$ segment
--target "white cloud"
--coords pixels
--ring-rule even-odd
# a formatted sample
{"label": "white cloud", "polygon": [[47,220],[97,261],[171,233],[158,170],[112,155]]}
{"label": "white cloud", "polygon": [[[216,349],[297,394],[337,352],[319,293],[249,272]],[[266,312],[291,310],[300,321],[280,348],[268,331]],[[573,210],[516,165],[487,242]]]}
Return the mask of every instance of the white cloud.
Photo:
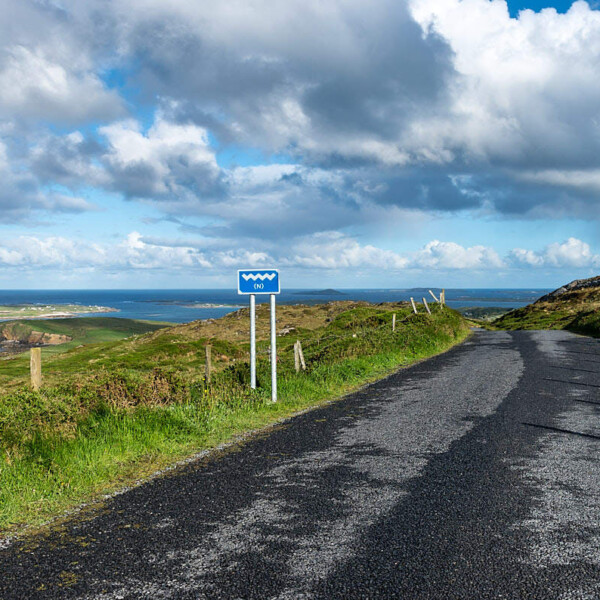
{"label": "white cloud", "polygon": [[211,264],[197,248],[180,246],[172,247],[146,243],[138,232],[131,232],[122,243],[117,246],[116,254],[108,257],[112,265],[136,269],[162,269],[199,268],[210,268]]}
{"label": "white cloud", "polygon": [[411,266],[415,268],[452,269],[481,269],[500,268],[504,267],[504,263],[493,248],[482,246],[475,246],[467,248],[453,242],[444,242],[436,240],[430,242],[423,248],[412,256]]}
{"label": "white cloud", "polygon": [[304,238],[291,249],[289,263],[297,266],[332,269],[339,269],[361,267],[370,267],[389,270],[420,269],[424,270],[491,269],[504,268],[504,262],[493,249],[482,246],[475,246],[467,248],[452,242],[442,242],[435,240],[426,244],[420,251],[403,255],[369,245],[361,245],[354,239],[337,232],[326,232]]}
{"label": "white cloud", "polygon": [[170,243],[149,239],[134,231],[116,244],[102,244],[56,236],[41,237],[31,236],[22,236],[0,242],[0,268],[17,267],[24,269],[46,269],[67,270],[71,269],[124,270],[179,270],[202,271],[223,268],[236,268],[241,265],[255,267],[273,264],[273,259],[266,252],[252,252],[241,249],[229,250],[214,250],[206,251],[193,244]]}
{"label": "white cloud", "polygon": [[411,0],[412,13],[426,31],[435,31],[449,43],[455,53],[454,66],[459,74],[450,85],[451,97],[449,114],[432,119],[428,115],[412,124],[409,139],[414,143],[464,152],[472,158],[517,165],[527,164],[586,163],[591,149],[598,150],[600,138],[600,79],[596,76],[600,57],[600,11],[592,10],[586,2],[576,1],[566,14],[558,14],[553,8],[536,13],[529,10],[521,12],[518,19],[510,18],[505,0]]}
{"label": "white cloud", "polygon": [[571,170],[560,170],[556,169],[533,171],[526,171],[516,174],[517,178],[525,181],[547,185],[560,187],[577,189],[595,194],[600,193],[600,168],[594,168],[586,170],[579,169]]}
{"label": "white cloud", "polygon": [[543,250],[538,252],[517,248],[511,251],[510,258],[514,264],[518,266],[539,267],[565,268],[582,267],[600,267],[600,255],[594,254],[588,244],[576,238],[571,237],[562,243],[556,242],[548,245]]}
{"label": "white cloud", "polygon": [[353,239],[336,232],[326,232],[310,236],[300,241],[292,247],[290,257],[286,262],[291,265],[304,267],[330,269],[361,268],[381,268],[393,270],[404,269],[408,263],[407,259],[389,250],[383,250],[370,245],[362,246]]}
{"label": "white cloud", "polygon": [[183,271],[213,275],[238,268],[276,266],[285,269],[327,270],[345,272],[371,272],[375,270],[385,273],[472,271],[506,272],[511,269],[534,268],[566,269],[600,267],[600,255],[594,254],[588,244],[576,238],[570,238],[562,243],[552,243],[539,251],[517,248],[510,251],[504,261],[493,248],[482,246],[465,247],[453,242],[431,241],[416,252],[400,253],[368,244],[362,245],[356,239],[338,232],[325,232],[297,238],[290,246],[269,251],[260,248],[248,250],[239,245],[229,248],[216,246],[209,240],[202,238],[196,241],[172,241],[148,238],[134,231],[115,244],[99,244],[91,241],[54,236],[41,237],[23,236],[0,241],[0,269],[15,268],[34,271],[41,269],[55,272],[92,269],[98,272],[127,271]]}
{"label": "white cloud", "polygon": [[96,74],[88,71],[78,72],[73,70],[72,66],[55,62],[44,54],[43,49],[20,46],[4,48],[4,56],[0,63],[0,87],[3,91],[0,95],[0,117],[9,118],[28,118],[50,120],[69,123],[76,123],[91,119],[113,118],[123,113],[122,101],[116,93],[106,89]]}
{"label": "white cloud", "polygon": [[[234,1],[225,3],[156,0],[31,2],[5,0],[7,17],[0,20],[0,115],[13,129],[5,152],[0,144],[0,170],[11,173],[0,193],[0,220],[22,222],[36,211],[79,211],[93,209],[83,198],[88,185],[152,203],[165,215],[201,217],[206,236],[280,240],[336,229],[363,228],[391,205],[425,213],[481,210],[534,217],[598,214],[600,155],[600,12],[579,1],[563,16],[550,9],[510,19],[505,0],[344,0]],[[288,164],[221,169],[217,163],[213,139],[224,149],[250,147],[287,156]],[[494,264],[494,257],[474,248],[464,253],[441,247],[422,251],[420,260],[434,264]],[[153,102],[158,115],[149,130],[142,126],[134,93],[127,96],[133,119],[122,121],[120,90],[137,91],[146,111]],[[69,135],[48,134],[48,122],[83,126]],[[62,197],[47,195],[58,184],[68,189]],[[97,119],[104,125],[96,136]]]}
{"label": "white cloud", "polygon": [[204,128],[189,124],[181,125],[166,121],[159,115],[150,129],[144,135],[139,124],[132,120],[115,123],[101,128],[100,132],[108,141],[108,150],[103,159],[113,179],[113,186],[131,196],[157,198],[166,197],[175,198],[187,196],[191,193],[201,197],[203,194],[212,195],[217,191],[221,174],[213,150],[209,147],[208,132]]}

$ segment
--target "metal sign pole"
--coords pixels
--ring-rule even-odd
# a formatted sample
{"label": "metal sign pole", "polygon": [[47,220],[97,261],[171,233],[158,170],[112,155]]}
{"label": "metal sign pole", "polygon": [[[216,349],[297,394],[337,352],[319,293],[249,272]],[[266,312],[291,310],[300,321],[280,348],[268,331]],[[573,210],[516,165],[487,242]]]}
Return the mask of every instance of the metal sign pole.
{"label": "metal sign pole", "polygon": [[271,369],[272,391],[272,401],[277,403],[277,371],[276,332],[276,298],[275,294],[270,294],[270,314],[271,336]]}
{"label": "metal sign pole", "polygon": [[256,295],[270,295],[271,321],[271,359],[272,381],[272,401],[277,402],[276,359],[276,331],[275,308],[275,296],[280,293],[279,271],[275,269],[238,269],[238,294],[250,296],[250,384],[252,389],[256,389],[257,384],[256,379]]}
{"label": "metal sign pole", "polygon": [[250,293],[250,379],[251,383],[250,384],[252,389],[256,389],[256,342],[255,319],[255,295]]}

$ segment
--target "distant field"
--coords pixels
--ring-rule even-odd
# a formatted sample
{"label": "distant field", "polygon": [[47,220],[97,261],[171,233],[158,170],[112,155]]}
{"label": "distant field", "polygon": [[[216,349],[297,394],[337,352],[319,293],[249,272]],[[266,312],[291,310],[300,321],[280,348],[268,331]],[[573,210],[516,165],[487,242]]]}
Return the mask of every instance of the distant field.
{"label": "distant field", "polygon": [[71,304],[59,305],[0,305],[0,320],[24,319],[37,318],[50,318],[70,316],[91,313],[118,312],[117,310],[112,308],[99,306],[84,306]]}
{"label": "distant field", "polygon": [[[95,352],[100,344],[115,342],[133,336],[155,331],[172,324],[153,321],[146,321],[108,317],[82,317],[78,318],[60,318],[48,320],[34,320],[0,323],[0,338],[2,338],[4,329],[10,329],[11,336],[26,339],[33,331],[45,333],[69,336],[72,340],[60,345],[44,347],[42,351],[45,369],[45,378],[49,380],[53,378],[52,361],[60,355],[69,354],[76,350],[74,356]],[[29,372],[29,355],[24,353],[5,357],[0,354],[0,393],[21,385],[26,382]],[[75,359],[75,363],[86,369],[85,364]],[[59,372],[56,377],[62,377]]]}

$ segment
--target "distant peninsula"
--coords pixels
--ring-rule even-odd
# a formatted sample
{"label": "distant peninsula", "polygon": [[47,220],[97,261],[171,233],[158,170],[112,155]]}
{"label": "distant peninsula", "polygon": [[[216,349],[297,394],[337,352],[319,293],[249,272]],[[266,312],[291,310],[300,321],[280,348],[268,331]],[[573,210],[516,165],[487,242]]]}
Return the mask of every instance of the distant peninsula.
{"label": "distant peninsula", "polygon": [[346,294],[337,290],[333,289],[327,289],[323,290],[318,290],[306,291],[296,292],[297,295],[324,296],[345,296]]}
{"label": "distant peninsula", "polygon": [[0,320],[40,319],[62,318],[94,313],[100,313],[119,312],[118,309],[100,306],[86,306],[71,304],[55,305],[20,304],[18,305],[0,305]]}

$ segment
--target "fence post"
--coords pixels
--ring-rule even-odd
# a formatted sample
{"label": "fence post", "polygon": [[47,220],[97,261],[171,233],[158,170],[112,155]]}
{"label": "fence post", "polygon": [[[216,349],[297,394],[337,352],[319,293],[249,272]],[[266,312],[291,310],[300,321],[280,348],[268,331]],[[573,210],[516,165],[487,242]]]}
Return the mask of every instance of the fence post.
{"label": "fence post", "polygon": [[446,302],[445,293],[445,289],[442,289],[440,298],[442,306],[443,304],[444,306]]}
{"label": "fence post", "polygon": [[31,348],[30,357],[30,365],[31,385],[34,390],[40,390],[42,383],[42,376],[41,353],[41,348],[37,347],[38,348]]}
{"label": "fence post", "polygon": [[427,303],[427,301],[425,297],[423,297],[422,300],[428,314],[431,315],[431,312]]}
{"label": "fence post", "polygon": [[433,290],[429,290],[430,295],[433,297],[434,301],[439,303],[440,301],[435,295],[432,291]]}
{"label": "fence post", "polygon": [[396,326],[396,313],[394,313],[392,319],[392,330],[394,333]]}
{"label": "fence post", "polygon": [[294,342],[294,364],[296,373],[300,372],[300,366],[299,345],[299,341]]}
{"label": "fence post", "polygon": [[300,340],[297,341],[298,347],[298,353],[300,360],[301,366],[303,370],[306,370],[306,365]]}
{"label": "fence post", "polygon": [[205,345],[205,375],[206,383],[209,384],[211,380],[212,363],[211,360],[211,345]]}
{"label": "fence post", "polygon": [[410,299],[414,313],[415,314],[417,314],[417,309],[414,300],[415,299],[411,297]]}

